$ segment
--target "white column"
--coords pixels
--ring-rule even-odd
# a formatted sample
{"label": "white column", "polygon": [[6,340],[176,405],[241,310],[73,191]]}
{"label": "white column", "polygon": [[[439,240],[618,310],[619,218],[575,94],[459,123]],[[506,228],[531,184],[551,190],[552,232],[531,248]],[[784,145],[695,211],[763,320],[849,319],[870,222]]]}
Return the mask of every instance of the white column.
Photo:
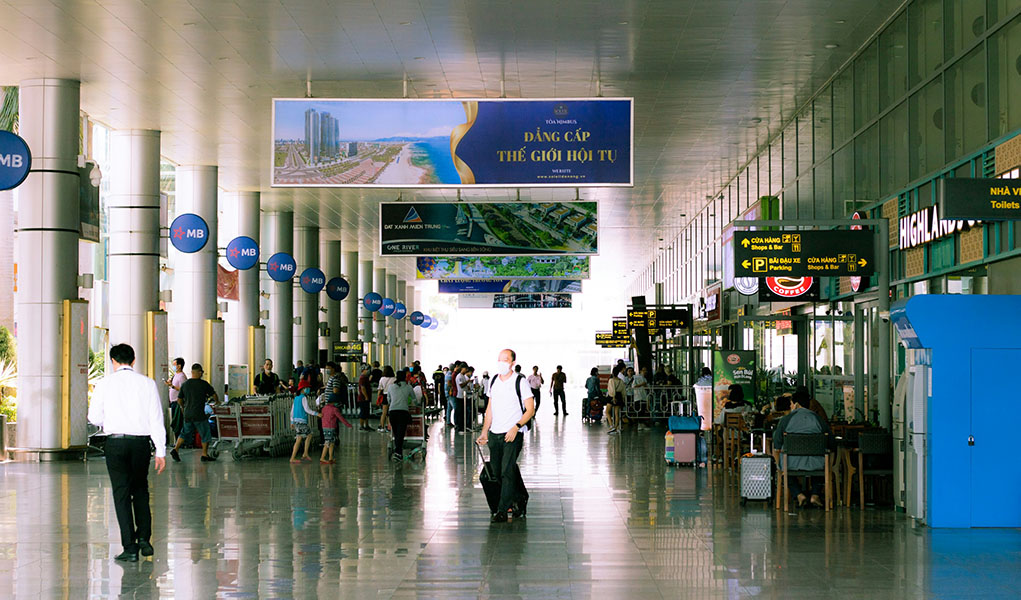
{"label": "white column", "polygon": [[[321,320],[325,321],[329,330],[329,335],[319,335],[319,350],[327,350],[327,354],[332,361],[333,342],[341,339],[341,307],[340,302],[330,299],[324,288],[319,297],[319,305],[326,308],[326,313],[318,313],[324,316]],[[342,275],[342,265],[341,242],[336,240],[320,242],[320,268],[324,273],[327,283],[331,279]]]}
{"label": "white column", "polygon": [[[183,253],[171,247],[170,252],[174,253],[174,277],[172,301],[169,307],[169,319],[174,331],[174,355],[184,358],[187,365],[205,360],[205,321],[217,317],[217,273],[218,207],[217,166],[177,166],[176,173],[176,208],[174,217],[189,213],[196,214],[205,221],[209,230],[209,239],[200,251],[193,253]],[[211,365],[203,365],[209,373]]]}
{"label": "white column", "polygon": [[[238,271],[238,288],[239,300],[225,315],[227,360],[232,364],[247,364],[249,347],[249,327],[259,325],[259,315],[260,269],[258,265],[250,269]],[[234,237],[243,236],[251,237],[258,245],[260,241],[260,194],[256,192],[239,192],[226,195],[225,218],[236,220],[230,229],[229,239],[223,240],[225,247]],[[268,257],[260,249],[260,261],[265,262]]]}
{"label": "white column", "polygon": [[[293,337],[292,326],[294,313],[292,281],[275,282],[266,275],[264,282],[265,288],[269,295],[269,317],[266,335],[266,355],[274,362],[274,370],[284,381],[292,372]],[[265,263],[274,254],[278,252],[293,253],[293,213],[287,212],[262,213],[262,244],[260,262]]]}
{"label": "white column", "polygon": [[64,299],[77,299],[79,211],[77,161],[80,85],[79,81],[54,79],[32,79],[20,83],[20,133],[32,152],[31,173],[17,190],[19,210],[17,243],[19,260],[18,288],[14,298],[18,349],[18,396],[17,443],[20,448],[39,450],[61,449],[62,373],[61,327]]}
{"label": "white column", "polygon": [[113,165],[110,192],[106,199],[109,236],[108,273],[110,344],[129,343],[135,351],[137,366],[143,370],[148,358],[146,350],[146,312],[159,309],[160,190],[159,186],[160,132],[148,130],[124,130],[111,133],[111,161]]}
{"label": "white column", "polygon": [[294,229],[294,256],[296,264],[296,275],[293,280],[294,288],[293,302],[295,316],[300,318],[300,323],[294,324],[292,328],[294,339],[293,357],[295,363],[300,360],[307,364],[317,359],[318,353],[318,333],[319,311],[318,294],[309,294],[300,288],[300,275],[309,267],[319,267],[319,227],[300,226]]}
{"label": "white column", "polygon": [[[401,366],[409,366],[414,359],[408,349],[406,341],[407,312],[403,319],[394,321],[398,362]],[[399,301],[407,307],[408,304],[407,295],[408,284],[403,280],[397,279],[397,294]]]}
{"label": "white column", "polygon": [[347,331],[341,334],[338,339],[347,340],[360,340],[358,332],[358,321],[360,297],[359,292],[359,276],[358,251],[344,251],[343,256],[343,267],[342,272],[350,287],[350,292],[348,296],[342,303],[343,323]]}
{"label": "white column", "polygon": [[372,354],[372,344],[374,340],[374,323],[373,314],[364,308],[362,300],[366,294],[373,291],[373,264],[371,260],[360,260],[359,265],[358,290],[358,299],[359,329],[368,354]]}

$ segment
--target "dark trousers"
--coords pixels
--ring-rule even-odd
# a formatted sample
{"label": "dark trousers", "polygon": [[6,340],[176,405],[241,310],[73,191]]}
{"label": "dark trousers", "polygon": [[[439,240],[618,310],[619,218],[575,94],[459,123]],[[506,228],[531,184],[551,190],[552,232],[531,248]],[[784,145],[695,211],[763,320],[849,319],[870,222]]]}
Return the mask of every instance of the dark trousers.
{"label": "dark trousers", "polygon": [[394,453],[399,456],[403,456],[403,448],[407,430],[411,420],[411,416],[409,411],[401,410],[392,410],[388,412],[388,417],[392,428],[392,432],[394,440]]}
{"label": "dark trousers", "polygon": [[184,423],[183,412],[178,401],[170,403],[171,413],[171,427],[175,442],[179,436]]}
{"label": "dark trousers", "polygon": [[539,409],[541,396],[541,389],[535,388],[531,388],[532,393],[534,401],[535,413],[537,414]]}
{"label": "dark trousers", "polygon": [[147,477],[150,460],[150,444],[148,439],[116,438],[108,438],[105,445],[105,455],[109,476],[112,484],[115,509],[121,533],[122,545],[127,552],[138,552],[138,540],[149,541],[151,537],[151,518]]}
{"label": "dark trousers", "polygon": [[466,426],[466,400],[463,398],[455,398],[453,421],[457,431],[463,431]]}
{"label": "dark trousers", "polygon": [[564,389],[560,389],[554,388],[553,393],[554,410],[557,414],[557,402],[559,398],[561,404],[562,410],[566,416],[567,412],[566,405],[566,397]]}
{"label": "dark trousers", "polygon": [[[824,479],[821,477],[805,477],[808,481],[809,495],[814,495],[822,497],[823,493],[823,487]],[[788,478],[788,485],[790,489],[791,496],[795,498],[805,491],[802,485],[801,477],[794,476]]]}
{"label": "dark trousers", "polygon": [[501,482],[501,494],[497,514],[506,513],[513,503],[527,496],[527,491],[517,475],[517,460],[522,448],[523,436],[519,431],[513,442],[507,443],[504,438],[505,434],[489,432],[488,437],[488,445],[490,452],[490,464],[493,470],[494,477]]}

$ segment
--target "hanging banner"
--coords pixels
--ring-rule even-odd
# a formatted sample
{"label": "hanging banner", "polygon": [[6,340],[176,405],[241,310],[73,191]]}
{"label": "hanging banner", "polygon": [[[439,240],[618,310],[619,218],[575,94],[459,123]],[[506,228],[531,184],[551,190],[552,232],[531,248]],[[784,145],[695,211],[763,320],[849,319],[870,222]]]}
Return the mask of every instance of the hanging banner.
{"label": "hanging banner", "polygon": [[194,213],[184,213],[175,218],[170,227],[171,241],[174,247],[179,251],[185,253],[194,253],[203,249],[207,242],[209,235],[209,229],[204,219]]}
{"label": "hanging banner", "polygon": [[340,277],[334,277],[327,282],[326,287],[326,291],[327,295],[331,300],[340,301],[344,300],[349,295],[350,289],[350,285],[346,280]]}
{"label": "hanging banner", "polygon": [[629,98],[556,99],[542,100],[514,99],[309,99],[273,99],[273,162],[271,185],[277,187],[392,187],[418,188],[439,187],[542,187],[631,186],[633,181],[633,101]]}
{"label": "hanging banner", "polygon": [[252,238],[245,236],[238,236],[231,240],[226,247],[226,255],[228,263],[237,270],[246,270],[254,267],[258,264],[259,254],[258,244]]}
{"label": "hanging banner", "polygon": [[458,308],[572,308],[572,295],[559,293],[517,294],[463,294],[458,297]]}
{"label": "hanging banner", "polygon": [[754,405],[755,395],[754,387],[755,379],[756,352],[752,351],[722,350],[714,350],[712,364],[714,383],[714,415],[719,414],[723,409],[723,405],[728,401],[729,386],[735,383],[743,388],[745,402]]}
{"label": "hanging banner", "polygon": [[402,320],[407,314],[407,307],[402,303],[399,302],[395,304],[395,309],[392,315],[394,319],[398,320]]}
{"label": "hanging banner", "polygon": [[381,255],[388,256],[478,255],[557,254],[586,255],[597,254],[597,237],[598,227],[596,202],[502,203],[414,203],[399,202],[380,204]]}
{"label": "hanging banner", "polygon": [[417,257],[417,279],[423,279],[567,279],[576,280],[589,278],[589,256],[493,256],[489,257]]}
{"label": "hanging banner", "polygon": [[421,324],[421,327],[427,329],[431,327],[434,322],[434,321],[431,316],[427,315],[425,315]]}
{"label": "hanging banner", "polygon": [[385,316],[389,316],[393,314],[396,308],[396,302],[389,298],[384,298],[382,302],[378,311],[381,315]]}
{"label": "hanging banner", "polygon": [[543,293],[547,292],[574,293],[582,293],[582,282],[578,280],[541,279],[497,280],[447,280],[438,282],[438,292],[451,294],[474,293]]}
{"label": "hanging banner", "polygon": [[383,303],[383,299],[380,294],[373,292],[368,292],[363,298],[363,307],[370,312],[375,312],[379,311]]}
{"label": "hanging banner", "polygon": [[218,298],[228,300],[239,300],[238,271],[230,271],[220,265],[217,265],[217,294]]}
{"label": "hanging banner", "polygon": [[32,158],[30,150],[25,140],[16,134],[8,131],[0,131],[0,191],[16,188],[26,179],[30,171],[32,163]]}
{"label": "hanging banner", "polygon": [[307,293],[312,294],[318,294],[324,288],[326,283],[325,276],[320,269],[313,267],[309,267],[303,271],[299,279],[301,289]]}
{"label": "hanging banner", "polygon": [[275,281],[280,282],[284,282],[288,281],[294,277],[296,273],[296,263],[292,256],[283,252],[279,252],[270,257],[266,264],[269,276]]}

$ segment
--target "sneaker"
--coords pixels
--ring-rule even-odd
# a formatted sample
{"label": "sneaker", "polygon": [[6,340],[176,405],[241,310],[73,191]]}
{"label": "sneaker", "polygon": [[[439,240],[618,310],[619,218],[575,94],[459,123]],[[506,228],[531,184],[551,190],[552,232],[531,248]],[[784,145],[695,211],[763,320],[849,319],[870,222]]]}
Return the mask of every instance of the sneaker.
{"label": "sneaker", "polygon": [[216,458],[210,456],[204,455],[199,458],[203,462],[215,462]]}
{"label": "sneaker", "polygon": [[507,522],[508,518],[507,513],[496,513],[491,518],[491,523],[500,523]]}
{"label": "sneaker", "polygon": [[177,450],[173,448],[170,452],[171,457],[172,457],[175,462],[181,462],[181,459]]}
{"label": "sneaker", "polygon": [[568,414],[566,411],[563,413],[565,417],[569,416],[569,412]]}
{"label": "sneaker", "polygon": [[385,433],[388,431],[386,427],[382,426],[381,426],[377,428],[376,431],[381,433]]}

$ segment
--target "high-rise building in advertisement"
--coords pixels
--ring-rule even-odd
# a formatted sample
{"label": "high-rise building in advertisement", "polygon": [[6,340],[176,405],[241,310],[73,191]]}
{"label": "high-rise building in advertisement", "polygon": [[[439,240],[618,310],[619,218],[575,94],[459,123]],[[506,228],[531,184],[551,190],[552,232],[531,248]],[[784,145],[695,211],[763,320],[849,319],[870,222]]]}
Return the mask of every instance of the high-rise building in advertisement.
{"label": "high-rise building in advertisement", "polygon": [[320,162],[323,157],[336,157],[340,154],[339,121],[328,112],[320,112],[313,108],[309,108],[305,113],[305,147],[310,163],[314,164]]}

